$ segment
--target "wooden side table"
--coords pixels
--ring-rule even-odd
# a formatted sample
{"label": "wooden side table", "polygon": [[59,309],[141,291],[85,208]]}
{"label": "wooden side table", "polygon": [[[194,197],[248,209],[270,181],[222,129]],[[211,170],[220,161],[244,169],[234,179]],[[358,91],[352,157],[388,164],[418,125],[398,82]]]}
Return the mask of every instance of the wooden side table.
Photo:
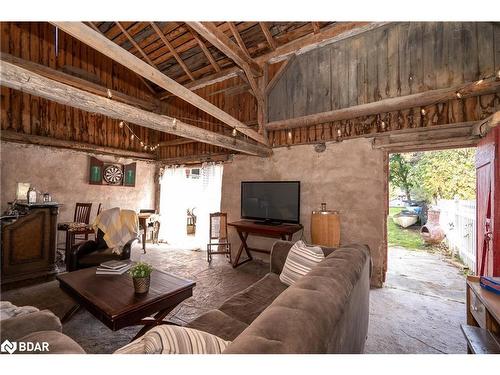
{"label": "wooden side table", "polygon": [[313,244],[337,248],[340,244],[340,218],[337,211],[321,210],[319,211],[313,211],[311,218],[311,238]]}

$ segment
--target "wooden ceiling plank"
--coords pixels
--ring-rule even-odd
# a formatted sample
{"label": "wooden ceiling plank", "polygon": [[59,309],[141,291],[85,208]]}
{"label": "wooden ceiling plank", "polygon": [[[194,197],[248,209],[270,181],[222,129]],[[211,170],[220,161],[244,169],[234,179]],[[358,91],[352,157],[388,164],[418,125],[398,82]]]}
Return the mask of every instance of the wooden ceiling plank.
{"label": "wooden ceiling plank", "polygon": [[239,32],[236,26],[233,22],[227,22],[232,33],[239,46],[244,53],[250,58],[251,56]]}
{"label": "wooden ceiling plank", "polygon": [[150,101],[144,100],[127,95],[120,92],[83,79],[51,68],[44,65],[37,64],[31,61],[24,60],[6,53],[0,52],[0,59],[14,64],[46,77],[90,92],[104,97],[108,97],[108,89],[111,94],[112,99],[152,111],[158,111],[160,105],[157,99],[155,97]]}
{"label": "wooden ceiling plank", "polygon": [[[156,95],[157,93],[147,81],[140,75],[134,72],[145,86],[153,95]],[[106,35],[100,31],[100,29],[92,22],[88,22],[91,27],[97,32],[101,34],[102,36],[106,37]]]}
{"label": "wooden ceiling plank", "polygon": [[266,23],[264,22],[259,22],[259,24],[268,43],[270,47],[273,51],[276,50],[277,46],[276,41],[274,40],[272,35]]}
{"label": "wooden ceiling plank", "polygon": [[365,116],[430,105],[450,100],[457,99],[457,93],[459,90],[461,98],[500,92],[500,82],[494,78],[490,78],[479,84],[472,82],[448,88],[432,90],[404,96],[389,98],[373,102],[315,114],[290,119],[271,122],[266,125],[267,130],[273,131],[318,125],[323,123],[350,119]]}
{"label": "wooden ceiling plank", "polygon": [[272,152],[269,147],[259,144],[255,144],[198,127],[184,123],[171,117],[161,115],[108,99],[47,78],[8,62],[0,59],[0,84],[6,87],[53,101],[63,105],[70,106],[91,113],[98,113],[105,116],[159,131],[168,133],[202,142],[252,155],[269,156]]}
{"label": "wooden ceiling plank", "polygon": [[158,67],[151,61],[151,60],[148,56],[136,42],[119,22],[115,22],[123,34],[124,34],[134,47],[143,57],[148,63],[156,68]]}
{"label": "wooden ceiling plank", "polygon": [[168,40],[163,33],[159,28],[154,22],[150,22],[151,25],[154,30],[160,38],[170,51],[176,60],[182,68],[192,81],[196,80],[195,79],[189,69],[181,58]]}
{"label": "wooden ceiling plank", "polygon": [[189,103],[223,122],[224,123],[262,144],[267,145],[266,139],[261,135],[230,115],[165,75],[150,65],[114,43],[104,36],[96,32],[91,28],[80,22],[51,22],[70,35],[80,40],[103,54],[125,66],[168,91],[176,95]]}

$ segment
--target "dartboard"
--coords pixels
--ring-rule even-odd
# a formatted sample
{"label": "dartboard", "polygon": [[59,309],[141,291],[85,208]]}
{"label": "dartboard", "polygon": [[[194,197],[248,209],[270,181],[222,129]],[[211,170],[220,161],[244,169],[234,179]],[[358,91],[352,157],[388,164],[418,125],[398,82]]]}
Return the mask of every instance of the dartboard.
{"label": "dartboard", "polygon": [[109,184],[120,184],[122,181],[123,176],[123,172],[121,167],[116,165],[110,165],[106,167],[105,167],[103,175],[104,180]]}

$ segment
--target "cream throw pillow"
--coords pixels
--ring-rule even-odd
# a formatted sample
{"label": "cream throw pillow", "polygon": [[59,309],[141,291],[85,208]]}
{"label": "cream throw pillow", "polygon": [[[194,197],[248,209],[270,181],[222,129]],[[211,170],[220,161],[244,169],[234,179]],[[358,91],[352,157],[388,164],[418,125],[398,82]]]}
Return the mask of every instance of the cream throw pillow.
{"label": "cream throw pillow", "polygon": [[172,325],[159,325],[150,330],[142,336],[131,343],[115,351],[114,354],[221,354],[224,350],[231,342],[223,340],[217,336],[198,330]]}
{"label": "cream throw pillow", "polygon": [[325,258],[323,251],[319,246],[308,246],[302,241],[297,241],[290,250],[287,257],[282,271],[280,275],[280,281],[285,284],[290,286],[296,282],[299,279],[305,275],[315,266]]}

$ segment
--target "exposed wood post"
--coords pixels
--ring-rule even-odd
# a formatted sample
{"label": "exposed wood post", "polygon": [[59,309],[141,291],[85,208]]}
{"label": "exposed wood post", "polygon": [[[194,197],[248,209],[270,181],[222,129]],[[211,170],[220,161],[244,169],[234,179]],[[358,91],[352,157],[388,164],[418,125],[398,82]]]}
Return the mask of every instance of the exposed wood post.
{"label": "exposed wood post", "polygon": [[267,124],[268,118],[268,112],[267,108],[268,102],[267,98],[266,89],[268,82],[268,64],[263,64],[263,76],[259,78],[259,88],[261,95],[262,100],[257,99],[257,105],[258,103],[257,112],[257,119],[259,127],[258,131],[262,135],[267,138],[267,133],[265,125]]}
{"label": "exposed wood post", "polygon": [[272,152],[268,147],[258,144],[254,144],[235,138],[184,123],[173,118],[146,111],[126,104],[121,103],[51,80],[10,63],[2,60],[0,64],[0,81],[1,85],[29,94],[37,96],[92,113],[98,113],[116,119],[125,121],[156,130],[173,134],[183,137],[253,155],[266,156]]}
{"label": "exposed wood post", "polygon": [[494,93],[500,91],[500,81],[494,78],[490,78],[479,84],[476,82],[472,82],[444,89],[431,90],[420,93],[404,96],[385,99],[378,101],[330,111],[290,119],[271,122],[266,125],[268,130],[280,130],[311,126],[334,121],[344,120],[405,109],[430,105],[458,98],[456,93],[460,91],[460,98]]}
{"label": "exposed wood post", "polygon": [[266,144],[265,138],[239,121],[211,103],[197,95],[165,75],[153,67],[116,44],[101,34],[96,32],[81,22],[51,22],[62,30],[90,46],[100,52],[167,90],[196,107],[216,118],[233,128],[238,128],[238,131],[259,142]]}
{"label": "exposed wood post", "polygon": [[180,57],[173,46],[172,45],[168,40],[161,30],[154,22],[150,22],[151,25],[154,30],[171,53],[187,75],[193,81],[195,80],[191,72],[184,62]]}

